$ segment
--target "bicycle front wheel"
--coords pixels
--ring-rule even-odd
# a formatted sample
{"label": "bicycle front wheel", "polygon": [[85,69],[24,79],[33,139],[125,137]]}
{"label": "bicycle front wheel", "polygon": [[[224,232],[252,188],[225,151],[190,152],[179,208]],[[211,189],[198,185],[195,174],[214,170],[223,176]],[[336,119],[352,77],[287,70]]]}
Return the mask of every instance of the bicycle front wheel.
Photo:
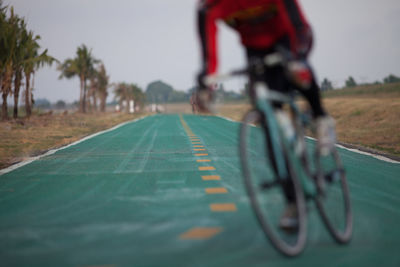
{"label": "bicycle front wheel", "polygon": [[317,175],[316,180],[318,191],[316,199],[316,204],[323,221],[331,235],[338,243],[346,243],[350,241],[352,234],[352,223],[353,223],[349,190],[346,177],[345,171],[338,153],[335,148],[329,155],[325,156],[319,155],[317,151],[316,159]]}
{"label": "bicycle front wheel", "polygon": [[[251,204],[257,219],[263,231],[277,250],[287,256],[294,256],[302,252],[304,248],[306,240],[306,226],[307,222],[304,195],[299,181],[293,170],[293,166],[289,160],[288,153],[281,145],[282,151],[285,158],[285,163],[289,177],[285,179],[278,178],[276,172],[276,163],[272,155],[271,149],[272,141],[268,133],[268,128],[264,126],[262,114],[258,111],[251,111],[244,116],[240,132],[240,153],[245,185]],[[287,194],[287,186],[290,181],[292,202],[294,199],[298,221],[298,228],[289,232],[279,227],[280,218],[282,214],[287,206],[288,199]]]}

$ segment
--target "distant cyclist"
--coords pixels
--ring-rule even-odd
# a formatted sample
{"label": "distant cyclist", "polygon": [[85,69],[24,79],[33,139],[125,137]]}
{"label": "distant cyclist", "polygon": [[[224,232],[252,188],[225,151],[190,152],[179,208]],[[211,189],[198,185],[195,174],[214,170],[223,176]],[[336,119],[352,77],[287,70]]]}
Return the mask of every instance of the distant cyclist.
{"label": "distant cyclist", "polygon": [[[285,91],[291,88],[298,90],[309,102],[316,125],[317,131],[318,147],[322,153],[328,153],[335,143],[336,139],[334,120],[328,115],[322,106],[319,93],[319,88],[312,70],[307,61],[307,57],[312,47],[312,34],[311,29],[300,8],[297,0],[200,0],[198,8],[198,30],[200,37],[203,63],[203,67],[198,77],[199,89],[196,102],[200,111],[209,111],[214,97],[213,89],[205,85],[205,76],[216,73],[218,64],[217,47],[217,29],[216,22],[219,20],[223,21],[240,35],[242,43],[246,51],[248,62],[261,61],[269,54],[276,52],[281,48],[291,52],[293,58],[286,68],[279,65],[264,70],[262,74],[255,77],[251,77],[252,81],[261,81],[266,82],[270,89]],[[289,189],[286,195],[288,199],[288,206],[280,221],[280,227],[285,228],[293,228],[297,226],[297,220],[293,198]]]}

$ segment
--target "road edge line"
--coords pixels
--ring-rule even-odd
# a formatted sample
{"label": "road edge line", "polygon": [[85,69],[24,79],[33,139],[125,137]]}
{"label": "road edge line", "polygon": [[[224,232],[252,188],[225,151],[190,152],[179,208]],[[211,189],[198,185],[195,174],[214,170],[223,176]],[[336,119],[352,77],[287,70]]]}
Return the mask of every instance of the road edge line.
{"label": "road edge line", "polygon": [[59,151],[70,147],[78,144],[92,138],[107,132],[109,132],[119,128],[127,124],[136,122],[148,117],[155,116],[153,115],[145,115],[145,116],[129,121],[121,123],[108,129],[103,130],[99,132],[92,134],[74,142],[58,148],[52,149],[51,149],[43,154],[37,156],[31,157],[28,158],[20,162],[3,169],[0,169],[0,176],[15,170],[19,168],[29,164],[44,157],[51,155]]}

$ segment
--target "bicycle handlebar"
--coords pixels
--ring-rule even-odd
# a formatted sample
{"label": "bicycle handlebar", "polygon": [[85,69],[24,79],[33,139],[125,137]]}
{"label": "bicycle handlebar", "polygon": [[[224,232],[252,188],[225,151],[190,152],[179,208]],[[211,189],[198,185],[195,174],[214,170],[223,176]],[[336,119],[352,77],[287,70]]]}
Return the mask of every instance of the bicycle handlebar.
{"label": "bicycle handlebar", "polygon": [[246,68],[247,69],[235,70],[227,73],[221,74],[213,74],[206,76],[204,81],[207,86],[211,86],[217,83],[228,79],[235,76],[247,75],[248,73],[248,69]]}
{"label": "bicycle handlebar", "polygon": [[[211,86],[217,83],[228,79],[232,77],[237,76],[248,75],[249,73],[249,69],[251,68],[246,68],[244,69],[234,70],[227,73],[221,74],[213,74],[206,76],[204,82],[207,86]],[[290,56],[287,51],[278,48],[278,52],[272,53],[265,56],[262,63],[266,66],[270,67],[278,65],[286,65],[290,58]]]}

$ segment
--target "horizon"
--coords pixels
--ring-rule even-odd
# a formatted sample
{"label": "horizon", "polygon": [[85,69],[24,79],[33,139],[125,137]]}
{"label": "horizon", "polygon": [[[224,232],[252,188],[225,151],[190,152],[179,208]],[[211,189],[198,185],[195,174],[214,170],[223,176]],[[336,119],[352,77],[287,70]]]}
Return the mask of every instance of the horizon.
{"label": "horizon", "polygon": [[[5,4],[14,6],[16,14],[26,19],[28,29],[41,36],[40,45],[60,61],[73,57],[78,46],[84,43],[93,50],[93,55],[104,62],[111,82],[137,83],[144,91],[152,81],[161,80],[170,85],[176,90],[185,92],[194,86],[195,76],[200,67],[200,58],[196,33],[195,18],[196,0],[184,1],[172,0],[167,3],[151,0],[145,2],[120,0],[111,5],[106,1],[85,0],[59,1],[43,0],[39,2],[26,0],[4,0]],[[396,0],[386,0],[384,4],[369,0],[361,0],[326,2],[317,2],[313,0],[300,0],[304,11],[315,33],[315,44],[310,60],[316,72],[319,82],[326,78],[332,82],[335,88],[341,88],[350,75],[359,83],[372,83],[391,74],[399,76],[400,62],[400,52],[396,44],[400,42],[400,37],[395,31],[400,25],[400,20],[397,15],[400,11],[400,3]],[[59,73],[54,65],[39,70],[35,78],[35,99],[48,98],[52,103],[62,99],[71,103],[79,97],[79,79],[58,80]],[[220,23],[220,73],[245,65],[245,57],[237,35]],[[237,92],[243,87],[244,79],[236,79],[226,83],[225,89]],[[113,98],[113,92],[109,90],[110,94],[108,101]],[[341,19],[337,20],[339,14]]]}

